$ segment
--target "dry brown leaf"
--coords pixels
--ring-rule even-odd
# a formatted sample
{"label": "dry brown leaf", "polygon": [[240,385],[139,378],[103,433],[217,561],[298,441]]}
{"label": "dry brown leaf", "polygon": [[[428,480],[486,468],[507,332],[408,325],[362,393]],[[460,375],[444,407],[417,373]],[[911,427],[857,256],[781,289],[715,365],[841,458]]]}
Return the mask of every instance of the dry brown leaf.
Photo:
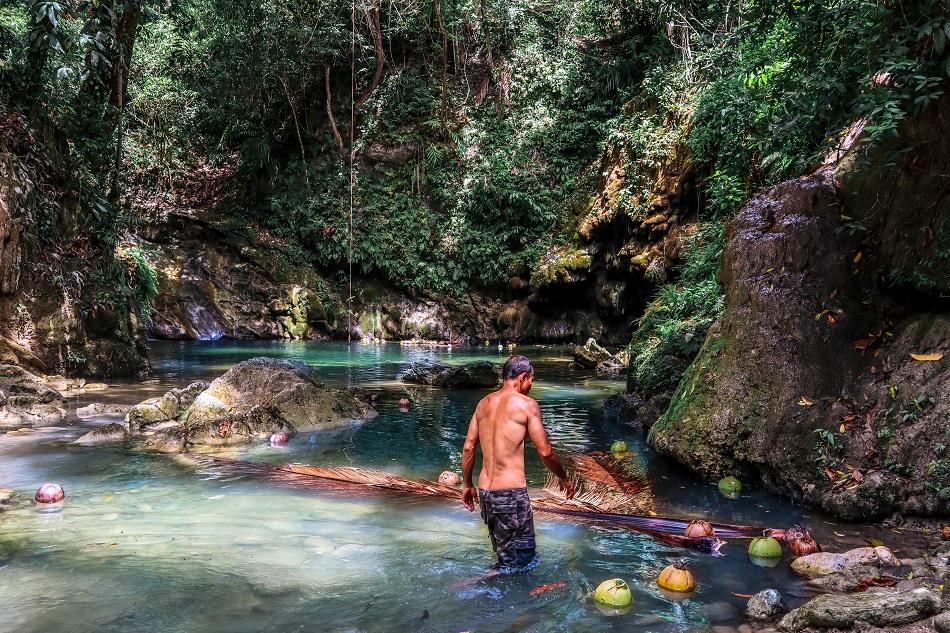
{"label": "dry brown leaf", "polygon": [[873,338],[863,338],[855,341],[853,347],[855,350],[862,351],[866,349],[873,343]]}
{"label": "dry brown leaf", "polygon": [[934,353],[920,354],[911,354],[911,356],[914,360],[926,362],[932,362],[941,360],[945,356],[944,352],[932,352]]}
{"label": "dry brown leaf", "polygon": [[814,401],[806,396],[803,395],[799,401],[798,402],[799,405],[804,406],[810,406],[814,405]]}

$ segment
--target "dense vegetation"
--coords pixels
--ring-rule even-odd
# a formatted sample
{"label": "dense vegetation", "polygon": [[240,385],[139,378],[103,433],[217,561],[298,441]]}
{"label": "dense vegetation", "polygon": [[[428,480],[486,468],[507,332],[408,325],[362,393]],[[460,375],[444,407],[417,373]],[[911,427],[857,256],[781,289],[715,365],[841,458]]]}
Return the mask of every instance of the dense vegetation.
{"label": "dense vegetation", "polygon": [[[600,182],[600,158],[608,149],[623,149],[625,177],[610,211],[621,218],[642,219],[658,168],[673,155],[685,156],[699,183],[698,231],[687,240],[680,267],[650,277],[661,285],[634,338],[632,379],[641,388],[669,387],[678,377],[665,370],[664,357],[692,355],[721,306],[715,277],[725,221],[759,187],[810,171],[849,123],[864,116],[867,143],[887,137],[901,120],[940,96],[947,73],[948,12],[943,1],[685,2],[592,0],[537,2],[486,0],[371,2],[188,0],[168,5],[138,0],[87,2],[5,2],[0,13],[0,73],[4,102],[36,144],[20,150],[52,184],[38,194],[32,219],[48,243],[79,229],[105,258],[95,266],[101,302],[135,302],[145,317],[155,281],[140,253],[122,250],[118,241],[139,222],[195,198],[204,178],[224,178],[237,194],[211,200],[223,215],[267,229],[290,264],[311,264],[331,276],[345,270],[350,248],[357,272],[398,286],[448,294],[494,287],[515,272],[531,269],[550,245],[584,243],[577,226]],[[354,184],[351,245],[349,185]]]}

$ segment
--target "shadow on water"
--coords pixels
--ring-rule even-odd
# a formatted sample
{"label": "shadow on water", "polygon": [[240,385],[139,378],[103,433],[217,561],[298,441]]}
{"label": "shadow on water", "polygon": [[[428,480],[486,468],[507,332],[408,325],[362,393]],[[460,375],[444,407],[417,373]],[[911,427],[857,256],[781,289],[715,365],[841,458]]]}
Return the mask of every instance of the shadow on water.
{"label": "shadow on water", "polygon": [[[168,456],[137,453],[131,446],[80,448],[67,443],[85,429],[83,425],[0,439],[0,484],[29,497],[39,484],[50,479],[64,484],[68,499],[57,512],[45,513],[28,504],[0,515],[0,631],[365,631],[688,631],[708,628],[704,605],[719,603],[718,610],[734,616],[749,594],[770,586],[781,589],[793,604],[806,594],[784,563],[770,570],[751,564],[740,541],[729,543],[718,558],[663,545],[646,536],[612,528],[585,526],[538,517],[541,566],[525,576],[494,579],[464,587],[459,583],[480,575],[493,560],[484,526],[459,505],[379,496],[346,497],[284,487],[249,476],[220,475],[181,464]],[[328,385],[368,387],[383,394],[376,421],[337,432],[298,435],[281,449],[262,444],[239,449],[237,458],[275,463],[295,461],[327,465],[355,464],[415,477],[434,478],[445,468],[460,470],[459,451],[474,405],[484,392],[414,389],[410,411],[400,412],[397,401],[406,391],[393,379],[412,362],[427,360],[452,363],[505,358],[493,348],[441,350],[303,342],[216,343],[154,343],[155,379],[86,396],[80,404],[97,400],[131,403],[198,379],[211,379],[242,359],[263,355],[297,358],[312,363]],[[854,526],[840,526],[753,490],[732,502],[659,457],[630,429],[602,424],[600,410],[604,398],[623,389],[620,381],[598,379],[568,366],[569,356],[554,348],[524,348],[538,366],[537,397],[555,446],[562,451],[602,450],[615,439],[625,439],[650,476],[659,513],[774,526],[805,523],[832,549],[861,543],[868,535],[892,541],[896,535]],[[611,577],[624,577],[635,591],[633,611],[612,619],[598,612],[585,597],[591,586]],[[699,589],[682,602],[660,594],[654,582],[660,569],[677,559],[686,559],[696,575]],[[529,447],[527,461],[529,485],[541,486],[545,471]],[[535,586],[556,581],[567,585],[533,596],[528,594]]]}

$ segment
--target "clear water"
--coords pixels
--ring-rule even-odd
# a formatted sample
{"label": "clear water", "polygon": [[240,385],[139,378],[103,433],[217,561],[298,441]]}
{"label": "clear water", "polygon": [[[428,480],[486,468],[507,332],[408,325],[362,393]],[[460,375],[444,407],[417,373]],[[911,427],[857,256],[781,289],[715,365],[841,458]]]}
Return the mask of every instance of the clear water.
{"label": "clear water", "polygon": [[[529,574],[468,584],[493,562],[487,535],[477,516],[452,503],[370,496],[354,498],[290,488],[256,478],[197,469],[166,455],[138,453],[129,446],[81,448],[68,443],[91,426],[113,420],[105,418],[23,434],[0,436],[0,487],[13,488],[26,499],[43,481],[59,481],[67,490],[67,501],[54,513],[30,504],[0,514],[0,632],[209,631],[479,631],[689,631],[709,628],[706,605],[725,602],[741,610],[747,600],[741,596],[774,586],[794,605],[808,594],[783,563],[771,570],[749,562],[742,542],[729,542],[720,558],[675,548],[621,529],[585,526],[536,517],[542,564]],[[240,360],[258,355],[294,357],[311,362],[328,384],[365,386],[383,392],[379,418],[358,428],[297,436],[283,449],[258,444],[231,453],[237,458],[279,463],[293,461],[330,465],[358,464],[414,477],[435,478],[444,468],[459,469],[459,448],[479,391],[413,390],[415,402],[406,414],[395,403],[406,391],[394,378],[409,362],[428,359],[452,363],[503,357],[493,348],[438,350],[322,343],[218,343],[154,343],[155,381],[122,385],[84,398],[78,405],[96,401],[133,403],[196,379],[212,379]],[[562,451],[602,450],[616,439],[625,439],[650,474],[660,514],[775,526],[807,524],[828,549],[842,549],[874,536],[897,547],[904,537],[860,526],[842,526],[751,489],[734,502],[652,453],[633,430],[602,424],[599,410],[605,397],[622,390],[622,384],[568,368],[569,358],[558,349],[522,348],[539,365],[533,395],[538,398],[555,446]],[[585,596],[592,586],[613,576],[626,579],[634,591],[633,611],[618,618],[601,614]],[[673,600],[658,591],[654,581],[664,565],[685,558],[697,578],[698,588],[687,600]],[[544,479],[543,467],[528,447],[528,485],[540,486]],[[533,587],[561,581],[568,585],[530,597]]]}

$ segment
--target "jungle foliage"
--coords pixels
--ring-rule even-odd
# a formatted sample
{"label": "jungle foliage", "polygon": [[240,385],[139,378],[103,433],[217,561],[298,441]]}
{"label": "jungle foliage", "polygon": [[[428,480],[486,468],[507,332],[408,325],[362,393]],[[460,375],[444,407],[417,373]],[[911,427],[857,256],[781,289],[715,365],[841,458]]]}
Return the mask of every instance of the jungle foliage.
{"label": "jungle foliage", "polygon": [[[668,379],[663,358],[690,356],[721,306],[716,276],[724,222],[759,188],[811,170],[851,122],[865,117],[868,144],[889,137],[900,122],[941,96],[947,76],[950,17],[944,0],[847,0],[714,2],[706,0],[452,0],[354,0],[186,0],[169,4],[143,0],[9,0],[0,4],[0,88],[8,110],[29,122],[45,155],[53,157],[81,211],[76,217],[104,252],[116,251],[118,239],[144,214],[173,207],[201,184],[195,174],[233,171],[221,212],[267,231],[293,260],[341,277],[351,255],[358,274],[407,288],[457,295],[473,287],[495,287],[517,270],[530,270],[549,245],[577,243],[577,220],[598,183],[598,159],[609,146],[625,148],[627,183],[618,203],[632,218],[643,211],[636,202],[673,145],[684,145],[700,182],[699,232],[686,243],[682,262],[641,319],[632,350],[634,382],[649,389]],[[137,303],[148,297],[149,275],[129,257]],[[69,226],[59,217],[47,221],[53,227]],[[351,232],[349,183],[354,185]]]}

